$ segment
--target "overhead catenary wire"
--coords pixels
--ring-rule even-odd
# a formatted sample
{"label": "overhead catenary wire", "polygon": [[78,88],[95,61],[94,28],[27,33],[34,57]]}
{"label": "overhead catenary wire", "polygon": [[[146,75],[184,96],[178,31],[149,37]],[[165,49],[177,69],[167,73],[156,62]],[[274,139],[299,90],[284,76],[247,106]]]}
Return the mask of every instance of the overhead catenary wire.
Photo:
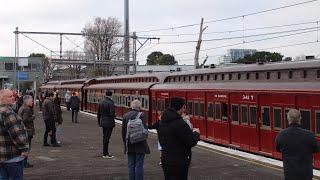
{"label": "overhead catenary wire", "polygon": [[262,51],[272,49],[282,48],[286,47],[290,47],[303,45],[312,44],[319,43],[319,41],[309,41],[307,42],[298,43],[290,44],[282,45],[280,46],[270,47],[259,49],[257,50]]}
{"label": "overhead catenary wire", "polygon": [[[248,35],[236,36],[230,37],[226,37],[210,39],[205,39],[201,40],[204,42],[217,41],[225,40],[240,39],[241,39],[253,37],[264,36],[278,34],[288,33],[292,32],[303,31],[315,29],[318,29],[318,27],[311,27],[309,28],[304,28],[289,30],[285,31],[281,31],[266,33],[256,34]],[[159,44],[180,44],[191,43],[195,43],[198,41],[194,40],[188,40],[184,41],[180,41],[164,42],[159,42]]]}
{"label": "overhead catenary wire", "polygon": [[60,55],[58,54],[44,45],[33,39],[26,35],[22,33],[21,34],[30,40],[41,46],[46,49],[52,53],[57,54],[55,55]]}
{"label": "overhead catenary wire", "polygon": [[83,43],[79,44],[75,43],[75,42],[65,35],[63,37],[69,41],[74,45],[77,46],[71,50],[74,50],[75,48],[79,48],[83,50],[84,51],[85,51],[83,47],[79,46],[85,43],[81,42]]}
{"label": "overhead catenary wire", "polygon": [[[314,2],[319,1],[317,0],[308,0],[310,1],[305,1],[298,3],[282,6],[275,8],[268,9],[266,10],[258,11],[246,14],[235,16],[230,17],[226,18],[210,20],[203,22],[206,24],[212,23],[229,20],[235,19],[242,18],[249,16],[260,14],[268,12],[274,11],[291,7],[298,6]],[[193,23],[195,24],[190,24],[186,25],[176,26],[172,27],[155,29],[147,30],[137,31],[137,33],[146,32],[150,32],[163,31],[179,29],[184,28],[196,26],[200,25],[197,23]]]}
{"label": "overhead catenary wire", "polygon": [[[217,49],[228,47],[236,46],[238,45],[251,43],[263,41],[274,39],[280,38],[293,36],[297,35],[304,34],[312,32],[316,32],[318,30],[311,30],[302,32],[287,34],[285,35],[277,36],[266,38],[254,40],[241,42],[239,43],[229,44],[221,46],[219,46],[211,48],[203,49],[199,51],[208,51],[212,50]],[[176,56],[188,54],[192,54],[195,52],[193,51],[191,51],[189,52],[178,53],[174,55]]]}
{"label": "overhead catenary wire", "polygon": [[[295,23],[289,24],[277,25],[269,26],[257,27],[253,28],[237,29],[232,30],[218,31],[208,32],[204,32],[203,35],[214,34],[222,34],[238,32],[247,31],[253,31],[258,30],[271,29],[287,27],[303,25],[312,24],[318,24],[319,21],[310,21],[308,22]],[[184,33],[180,34],[160,34],[150,35],[146,34],[141,36],[157,36],[162,37],[160,36],[167,37],[172,37],[187,36],[191,36],[200,35],[197,33]]]}

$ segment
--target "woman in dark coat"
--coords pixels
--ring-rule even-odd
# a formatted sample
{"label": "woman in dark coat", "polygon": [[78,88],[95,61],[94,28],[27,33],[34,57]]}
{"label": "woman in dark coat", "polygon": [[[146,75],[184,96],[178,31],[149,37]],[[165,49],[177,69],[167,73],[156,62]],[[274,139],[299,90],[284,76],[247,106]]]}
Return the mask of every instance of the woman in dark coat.
{"label": "woman in dark coat", "polygon": [[[35,116],[34,116],[32,107],[33,105],[33,100],[32,96],[28,95],[24,95],[26,96],[23,96],[23,103],[18,112],[18,114],[22,119],[27,131],[28,138],[29,144],[29,152],[31,149],[31,141],[35,133],[34,122]],[[26,168],[33,167],[33,165],[29,164],[27,161],[28,158],[26,158],[24,163],[25,163],[24,165]]]}
{"label": "woman in dark coat", "polygon": [[56,132],[56,140],[58,144],[62,143],[60,141],[60,137],[62,129],[62,122],[63,122],[61,106],[59,105],[61,105],[61,101],[60,97],[59,92],[57,89],[54,94],[54,100],[53,100],[55,107],[55,111],[57,119],[56,120],[57,125]]}

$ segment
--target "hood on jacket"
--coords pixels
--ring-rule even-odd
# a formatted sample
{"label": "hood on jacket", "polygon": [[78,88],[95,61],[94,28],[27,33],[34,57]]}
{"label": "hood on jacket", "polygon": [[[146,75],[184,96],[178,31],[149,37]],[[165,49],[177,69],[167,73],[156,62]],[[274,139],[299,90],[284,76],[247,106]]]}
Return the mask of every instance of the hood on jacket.
{"label": "hood on jacket", "polygon": [[177,119],[181,119],[181,117],[175,109],[171,108],[167,108],[163,113],[161,117],[161,121],[165,123],[168,123],[173,121]]}

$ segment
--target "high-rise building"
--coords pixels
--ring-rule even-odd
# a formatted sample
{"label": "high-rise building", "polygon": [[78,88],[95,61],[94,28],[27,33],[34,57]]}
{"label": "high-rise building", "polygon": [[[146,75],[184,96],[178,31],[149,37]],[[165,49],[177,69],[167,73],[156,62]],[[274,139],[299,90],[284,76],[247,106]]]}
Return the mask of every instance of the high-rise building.
{"label": "high-rise building", "polygon": [[229,49],[228,52],[227,56],[230,56],[231,58],[231,62],[233,62],[246,56],[247,55],[252,55],[258,51],[255,49]]}

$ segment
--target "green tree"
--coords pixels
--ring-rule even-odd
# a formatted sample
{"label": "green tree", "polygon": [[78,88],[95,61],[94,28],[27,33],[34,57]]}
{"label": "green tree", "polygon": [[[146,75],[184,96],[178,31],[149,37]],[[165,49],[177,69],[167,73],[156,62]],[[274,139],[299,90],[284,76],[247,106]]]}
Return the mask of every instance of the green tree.
{"label": "green tree", "polygon": [[147,65],[172,65],[177,64],[177,60],[176,62],[174,57],[175,56],[173,56],[169,54],[163,54],[162,52],[156,51],[154,52],[153,52],[147,56]]}
{"label": "green tree", "polygon": [[251,55],[247,55],[243,58],[239,59],[240,60],[235,61],[236,63],[249,64],[260,62],[277,62],[282,61],[283,55],[279,54],[281,53],[272,52],[274,53],[263,51],[259,52],[254,53],[256,54]]}

